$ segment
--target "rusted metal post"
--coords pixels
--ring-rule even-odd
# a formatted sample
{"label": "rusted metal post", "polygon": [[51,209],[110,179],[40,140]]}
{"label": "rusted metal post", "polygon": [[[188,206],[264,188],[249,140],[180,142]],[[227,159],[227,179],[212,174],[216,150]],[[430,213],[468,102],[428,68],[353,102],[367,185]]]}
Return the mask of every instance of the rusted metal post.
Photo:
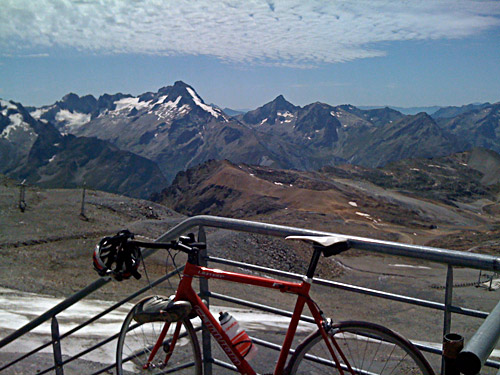
{"label": "rusted metal post", "polygon": [[457,366],[457,359],[458,355],[463,348],[464,344],[464,339],[461,335],[453,333],[449,333],[444,336],[443,343],[443,350],[444,368],[443,375],[459,375],[460,372]]}
{"label": "rusted metal post", "polygon": [[55,369],[55,375],[64,375],[63,368],[63,363],[60,342],[59,327],[56,316],[53,316],[51,324],[51,328],[53,344],[53,350]]}
{"label": "rusted metal post", "polygon": [[[204,369],[203,373],[206,375],[212,375],[212,363],[211,338],[210,334],[207,329],[202,329],[202,345],[203,357]],[[200,294],[202,298],[206,301],[206,306],[209,307],[209,290],[208,279],[204,278],[200,278]],[[206,267],[207,265],[207,248],[201,250],[199,254],[199,265]],[[198,237],[198,241],[206,243],[206,233],[203,226],[199,226]]]}

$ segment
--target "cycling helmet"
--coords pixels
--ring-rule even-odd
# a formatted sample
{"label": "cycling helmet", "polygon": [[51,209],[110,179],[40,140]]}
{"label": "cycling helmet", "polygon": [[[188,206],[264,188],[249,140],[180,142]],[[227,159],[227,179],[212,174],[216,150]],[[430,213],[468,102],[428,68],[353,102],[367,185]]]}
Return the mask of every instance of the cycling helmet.
{"label": "cycling helmet", "polygon": [[138,280],[141,276],[138,271],[141,256],[139,247],[128,242],[129,239],[133,239],[134,235],[127,230],[125,230],[112,237],[104,237],[95,248],[93,255],[93,264],[94,268],[100,276],[110,276],[119,281],[130,278],[132,275]]}

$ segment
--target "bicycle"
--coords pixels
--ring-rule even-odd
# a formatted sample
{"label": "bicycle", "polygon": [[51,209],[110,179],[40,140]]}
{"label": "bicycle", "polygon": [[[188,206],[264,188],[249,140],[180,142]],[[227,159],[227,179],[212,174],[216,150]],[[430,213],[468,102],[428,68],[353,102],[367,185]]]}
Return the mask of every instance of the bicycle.
{"label": "bicycle", "polygon": [[[134,259],[125,261],[118,256],[118,267],[101,269],[101,273],[117,274],[119,279],[134,272],[123,265],[127,264],[138,270],[137,247],[159,248],[184,252],[188,257],[174,298],[164,303],[153,319],[138,319],[143,311],[146,298],[135,305],[125,319],[118,339],[116,368],[119,375],[132,373],[159,374],[177,373],[186,374],[203,374],[201,352],[195,330],[190,320],[197,316],[240,374],[257,374],[250,364],[233,344],[203,301],[191,286],[193,278],[214,278],[225,281],[245,284],[297,295],[295,307],[273,374],[277,375],[312,374],[421,374],[434,375],[433,370],[421,352],[408,340],[388,328],[373,323],[358,321],[333,322],[325,317],[319,307],[309,296],[313,276],[321,255],[329,257],[350,249],[349,241],[342,238],[330,237],[292,236],[287,238],[313,242],[313,253],[303,282],[292,282],[204,267],[199,265],[199,254],[206,244],[194,242],[194,236],[184,237],[170,243],[152,243],[133,241],[133,235],[121,240],[119,248],[124,253],[135,254]],[[318,328],[293,350],[291,346],[305,304],[309,309]]]}

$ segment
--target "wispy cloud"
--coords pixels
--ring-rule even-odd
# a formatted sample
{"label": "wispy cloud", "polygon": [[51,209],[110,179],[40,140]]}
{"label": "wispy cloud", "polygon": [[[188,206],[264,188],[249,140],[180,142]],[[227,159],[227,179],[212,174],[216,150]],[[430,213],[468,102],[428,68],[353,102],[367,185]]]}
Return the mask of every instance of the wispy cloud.
{"label": "wispy cloud", "polygon": [[135,1],[79,0],[3,0],[0,15],[0,48],[11,54],[29,54],[33,48],[38,51],[55,47],[68,47],[95,53],[131,53],[165,55],[209,55],[230,62],[299,67],[306,67],[385,55],[382,42],[466,37],[500,25],[500,1],[454,0],[416,0],[400,2],[389,0],[329,1],[316,0],[258,1],[231,0],[221,1],[163,1],[151,0]]}

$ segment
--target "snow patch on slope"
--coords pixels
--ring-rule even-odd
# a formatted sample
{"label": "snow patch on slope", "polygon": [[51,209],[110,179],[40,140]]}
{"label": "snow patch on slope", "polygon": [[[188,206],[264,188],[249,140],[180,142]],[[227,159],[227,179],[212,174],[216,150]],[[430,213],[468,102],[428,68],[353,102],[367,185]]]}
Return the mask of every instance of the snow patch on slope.
{"label": "snow patch on slope", "polygon": [[16,114],[10,115],[9,119],[11,123],[4,129],[0,135],[0,138],[11,139],[15,133],[27,133],[30,135],[34,135],[30,125],[23,121],[23,116],[17,112]]}
{"label": "snow patch on slope", "polygon": [[41,116],[50,110],[53,107],[47,107],[45,108],[39,108],[31,112],[30,111],[30,115],[34,118],[38,120],[40,120]]}
{"label": "snow patch on slope", "polygon": [[2,115],[6,116],[9,109],[13,109],[17,110],[17,106],[8,101],[7,101],[0,99],[0,107],[5,107],[4,111],[3,109],[2,111]]}
{"label": "snow patch on slope", "polygon": [[147,108],[151,106],[151,102],[150,101],[146,102],[145,101],[141,102],[139,102],[140,98],[138,97],[134,97],[130,98],[123,98],[115,102],[116,107],[115,111],[117,112],[125,110],[129,111],[135,108],[137,110]]}
{"label": "snow patch on slope", "polygon": [[218,118],[221,114],[218,112],[212,107],[203,103],[202,102],[201,100],[197,95],[194,90],[189,87],[186,87],[187,90],[192,97],[195,104],[216,118]]}
{"label": "snow patch on slope", "polygon": [[77,128],[87,123],[91,120],[91,115],[77,112],[71,112],[65,109],[61,109],[55,116],[55,120],[59,122],[64,123],[66,128]]}

